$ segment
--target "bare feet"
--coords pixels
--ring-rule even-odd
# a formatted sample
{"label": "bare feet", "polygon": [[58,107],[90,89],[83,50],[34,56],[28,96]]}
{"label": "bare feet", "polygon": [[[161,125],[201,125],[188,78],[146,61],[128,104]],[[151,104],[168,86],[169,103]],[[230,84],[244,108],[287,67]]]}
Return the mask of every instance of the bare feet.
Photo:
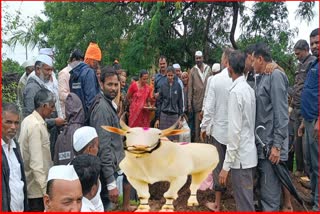
{"label": "bare feet", "polygon": [[214,202],[207,202],[205,205],[206,207],[212,211],[217,212],[221,211],[220,210],[220,206],[219,206]]}
{"label": "bare feet", "polygon": [[136,210],[137,210],[137,206],[129,205],[130,206],[125,206],[123,207],[123,211],[128,212],[132,212]]}
{"label": "bare feet", "polygon": [[293,207],[291,206],[283,206],[282,210],[280,211],[285,212],[293,212]]}

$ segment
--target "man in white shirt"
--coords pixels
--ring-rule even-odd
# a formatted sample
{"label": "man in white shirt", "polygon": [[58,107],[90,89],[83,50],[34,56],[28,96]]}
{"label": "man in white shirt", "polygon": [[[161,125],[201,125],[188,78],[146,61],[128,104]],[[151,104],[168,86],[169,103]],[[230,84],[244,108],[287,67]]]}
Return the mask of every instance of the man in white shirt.
{"label": "man in white shirt", "polygon": [[80,181],[77,174],[72,165],[60,165],[51,167],[48,174],[46,194],[44,195],[43,200],[45,207],[45,212],[80,212],[82,204],[82,200],[83,196]]}
{"label": "man in white shirt", "polygon": [[[228,143],[227,135],[226,135],[228,127],[228,102],[229,88],[232,84],[232,79],[229,77],[227,68],[224,68],[220,73],[215,75],[211,80],[207,91],[208,95],[205,100],[204,107],[204,112],[202,122],[200,126],[201,128],[201,136],[203,140],[206,135],[206,131],[208,126],[212,125],[210,136],[211,136],[209,143],[213,144],[217,149],[219,156],[219,163],[213,172],[213,176],[215,187],[214,186],[215,194],[215,203],[209,202],[205,205],[210,209],[216,211],[220,211],[221,194],[227,189],[218,183],[219,178],[219,174],[222,168],[222,164],[225,156],[226,146]],[[230,48],[225,49],[222,57],[224,60],[228,60],[228,56],[232,50]]]}
{"label": "man in white shirt", "polygon": [[2,106],[2,172],[2,210],[0,211],[9,212],[9,211],[16,212],[27,211],[27,188],[25,175],[24,171],[23,162],[20,152],[19,144],[15,143],[13,139],[16,134],[19,127],[19,111],[18,107],[14,104],[10,103],[3,103]]}
{"label": "man in white shirt", "polygon": [[[73,136],[73,144],[74,152],[76,156],[80,156],[84,154],[90,155],[97,156],[98,151],[99,147],[99,141],[97,133],[95,128],[89,126],[85,126],[76,130]],[[100,196],[101,190],[101,184],[99,179],[97,184],[96,185],[98,188],[94,196],[92,197],[88,196],[88,198],[84,192],[84,194],[83,203],[88,204],[92,204],[94,208],[90,209],[88,209],[92,206],[89,207],[85,205],[85,207],[82,207],[81,211],[90,211],[90,210],[98,212],[103,212],[104,210],[103,204]],[[81,183],[85,182],[86,183],[87,183],[85,178],[80,178],[83,177],[79,175]],[[99,158],[96,164],[99,164],[100,169],[101,168],[100,166],[101,162]],[[76,170],[77,172],[78,174],[78,170]]]}
{"label": "man in white shirt", "polygon": [[80,155],[75,157],[71,163],[74,167],[74,168],[77,173],[81,183],[83,195],[82,202],[81,212],[104,212],[103,208],[102,206],[102,210],[97,210],[93,200],[94,199],[96,198],[99,188],[100,185],[99,178],[101,167],[101,163],[100,159],[96,156],[95,156],[88,154],[82,154]]}
{"label": "man in white shirt", "polygon": [[253,197],[253,171],[257,164],[257,149],[256,149],[254,132],[256,107],[254,91],[247,82],[243,73],[245,65],[245,55],[240,51],[234,51],[229,56],[229,60],[228,67],[229,75],[232,79],[233,83],[229,90],[230,92],[228,100],[228,141],[225,159],[223,163],[223,168],[219,175],[219,181],[221,185],[226,185],[227,178],[229,171],[231,172],[233,193],[236,203],[236,207],[237,211],[255,211]]}

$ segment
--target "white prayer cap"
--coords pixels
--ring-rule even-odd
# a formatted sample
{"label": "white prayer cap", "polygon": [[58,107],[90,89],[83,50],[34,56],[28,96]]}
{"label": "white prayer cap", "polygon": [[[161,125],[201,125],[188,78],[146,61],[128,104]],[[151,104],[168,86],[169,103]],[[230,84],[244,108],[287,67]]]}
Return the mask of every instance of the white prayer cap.
{"label": "white prayer cap", "polygon": [[53,49],[51,48],[41,48],[39,51],[39,55],[44,55],[53,56],[54,54]]}
{"label": "white prayer cap", "polygon": [[48,177],[47,181],[58,179],[62,180],[73,181],[79,179],[79,178],[75,170],[74,169],[73,165],[56,165],[58,166],[54,166],[49,169]]}
{"label": "white prayer cap", "polygon": [[212,65],[212,72],[216,72],[220,71],[220,64],[218,63],[216,63]]}
{"label": "white prayer cap", "polygon": [[79,152],[95,138],[98,137],[97,133],[95,129],[95,128],[89,126],[85,126],[76,130],[73,136],[73,147],[76,152]]}
{"label": "white prayer cap", "polygon": [[34,66],[35,65],[35,61],[32,59],[30,59],[26,61],[21,65],[23,68],[26,68],[31,66]]}
{"label": "white prayer cap", "polygon": [[53,61],[51,57],[47,55],[38,55],[35,61],[39,61],[44,63],[47,64],[47,65],[52,67],[53,65]]}
{"label": "white prayer cap", "polygon": [[195,57],[196,56],[202,57],[203,55],[204,54],[200,51],[196,51],[195,53]]}
{"label": "white prayer cap", "polygon": [[175,64],[173,64],[173,68],[177,69],[181,69],[180,65],[177,63]]}

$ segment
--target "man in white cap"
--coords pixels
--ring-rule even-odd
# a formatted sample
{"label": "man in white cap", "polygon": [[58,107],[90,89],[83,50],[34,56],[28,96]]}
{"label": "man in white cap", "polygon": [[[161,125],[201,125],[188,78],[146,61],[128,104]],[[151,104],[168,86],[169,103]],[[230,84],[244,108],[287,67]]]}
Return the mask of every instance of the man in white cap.
{"label": "man in white cap", "polygon": [[199,142],[201,141],[200,136],[200,131],[201,113],[204,95],[207,82],[207,80],[212,74],[212,72],[210,66],[209,66],[203,62],[203,53],[200,51],[196,51],[195,56],[196,65],[191,69],[189,77],[188,88],[189,86],[188,93],[188,110],[189,112],[193,112],[194,118],[194,125],[195,133],[194,140],[195,142]]}
{"label": "man in white cap", "polygon": [[[23,92],[23,116],[24,118],[31,114],[35,110],[34,102],[34,98],[36,93],[41,89],[45,88],[51,91],[55,96],[55,103],[54,107],[57,108],[57,104],[58,98],[57,94],[52,91],[47,85],[51,78],[53,71],[53,63],[52,58],[46,55],[38,55],[35,61],[35,70],[29,77],[25,88]],[[57,111],[54,111],[54,114],[50,118],[46,119],[47,126],[50,131],[50,141],[52,146],[51,151],[53,157],[54,144],[58,133],[57,126],[61,126],[65,124],[65,120],[63,118],[59,117]]]}
{"label": "man in white cap", "polygon": [[21,77],[18,84],[17,91],[17,103],[20,109],[20,111],[22,111],[23,103],[23,92],[25,87],[27,83],[27,79],[28,77],[34,69],[34,65],[35,63],[33,59],[32,59],[25,61],[22,65],[23,68],[24,66],[25,71]]}
{"label": "man in white cap", "polygon": [[[181,77],[182,77],[182,73],[180,65],[178,63],[174,63],[176,64],[173,64],[173,68],[175,69],[175,74],[176,74],[174,78],[176,79],[181,87],[182,91],[183,91],[184,88],[183,83]],[[183,107],[183,113],[185,110],[185,100],[184,93],[182,93]]]}
{"label": "man in white cap", "polygon": [[24,107],[23,112],[25,117],[32,113],[34,109],[34,97],[37,92],[42,88],[46,88],[44,84],[50,80],[53,71],[53,67],[52,58],[46,55],[40,55],[36,58],[35,66],[34,64],[35,70],[34,75],[31,74],[27,81],[27,83],[23,92],[23,101]]}
{"label": "man in white cap", "polygon": [[82,197],[83,197],[81,184],[78,176],[72,165],[60,165],[51,167],[48,174],[46,194],[43,196],[43,200],[45,207],[45,212],[80,212],[82,204]]}
{"label": "man in white cap", "polygon": [[[64,115],[62,111],[59,96],[59,84],[55,74],[54,69],[53,71],[49,80],[50,81],[45,82],[45,84],[46,88],[56,95],[56,104],[55,104],[57,116],[61,118],[64,118]],[[45,55],[50,57],[51,59],[52,57],[52,64],[54,64],[54,52],[52,48],[41,48],[39,51],[39,55]]]}
{"label": "man in white cap", "polygon": [[174,67],[176,76],[180,79],[181,79],[182,71],[181,70],[181,66],[177,63],[176,63],[172,65]]}
{"label": "man in white cap", "polygon": [[[92,156],[97,156],[99,145],[99,141],[97,133],[95,128],[89,126],[85,126],[76,130],[73,136],[73,144],[74,152],[76,156],[82,156],[83,154],[94,155]],[[87,206],[83,207],[80,211],[91,211],[89,210],[103,212],[104,210],[103,204],[100,195],[101,189],[101,185],[100,181],[92,188],[97,188],[93,195],[91,190],[90,193],[92,195],[85,195],[89,192],[83,190],[84,194],[85,197],[84,202]],[[74,162],[71,163],[74,165],[79,165],[78,159]],[[100,159],[99,160],[96,164],[101,164]],[[101,166],[100,168],[99,166],[99,174],[100,172]],[[93,205],[92,209],[92,206],[89,205]],[[81,185],[84,186],[84,184]],[[82,159],[81,157],[80,160]]]}
{"label": "man in white cap", "polygon": [[97,133],[95,128],[89,126],[85,126],[76,130],[73,136],[73,146],[75,153],[76,157],[77,156],[81,154],[90,154],[96,156],[97,156],[98,151],[99,147],[99,141]]}

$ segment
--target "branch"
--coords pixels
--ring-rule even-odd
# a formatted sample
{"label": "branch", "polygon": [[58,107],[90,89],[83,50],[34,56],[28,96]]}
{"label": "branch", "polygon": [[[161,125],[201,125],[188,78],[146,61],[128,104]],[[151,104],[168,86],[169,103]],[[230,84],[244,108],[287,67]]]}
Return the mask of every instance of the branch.
{"label": "branch", "polygon": [[214,47],[218,47],[218,45],[214,42],[213,41],[213,40],[208,37],[207,36],[207,41],[213,45]]}
{"label": "branch", "polygon": [[194,2],[189,2],[191,3],[187,3],[183,9],[181,10],[180,14],[173,19],[172,18],[172,22],[174,22],[178,20],[181,16],[182,15],[184,14],[185,10],[186,10],[191,6],[196,3]]}
{"label": "branch", "polygon": [[208,50],[208,46],[206,45],[208,37],[210,25],[211,17],[212,19],[212,14],[214,6],[214,4],[211,4],[209,12],[207,19],[207,21],[204,35],[203,40],[203,44],[205,48],[204,47],[204,52],[205,58],[207,61],[206,57],[208,52],[207,48]]}
{"label": "branch", "polygon": [[176,33],[179,37],[183,37],[183,36],[172,24],[171,27]]}
{"label": "branch", "polygon": [[234,2],[232,3],[233,5],[233,18],[231,30],[230,35],[230,40],[232,45],[234,49],[238,49],[238,47],[235,41],[235,40],[234,36],[237,24],[238,18],[239,7],[239,3],[238,2]]}

